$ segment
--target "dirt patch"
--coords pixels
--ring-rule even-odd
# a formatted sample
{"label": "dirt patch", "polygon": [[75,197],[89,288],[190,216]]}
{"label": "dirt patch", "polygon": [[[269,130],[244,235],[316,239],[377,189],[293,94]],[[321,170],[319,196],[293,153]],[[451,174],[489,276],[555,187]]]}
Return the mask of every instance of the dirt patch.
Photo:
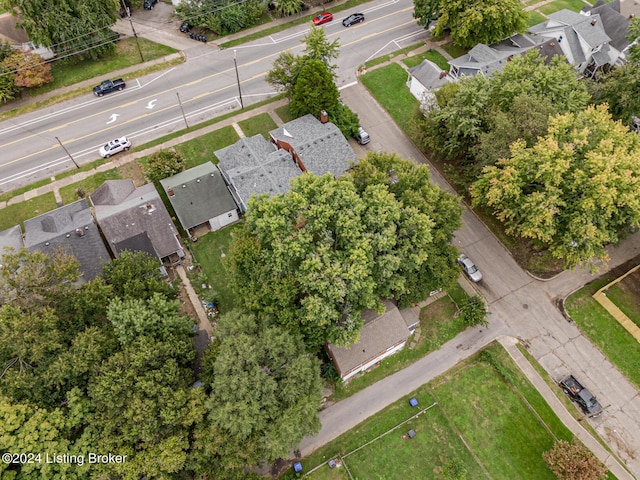
{"label": "dirt patch", "polygon": [[137,161],[133,160],[135,161],[128,162],[118,167],[118,170],[122,178],[130,179],[133,180],[135,186],[139,187],[147,183],[147,181],[141,168]]}

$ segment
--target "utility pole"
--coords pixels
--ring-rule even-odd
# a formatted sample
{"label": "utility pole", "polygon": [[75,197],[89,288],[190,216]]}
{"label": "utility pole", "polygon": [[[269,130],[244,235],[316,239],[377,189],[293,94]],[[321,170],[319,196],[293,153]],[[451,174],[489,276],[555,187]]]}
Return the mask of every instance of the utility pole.
{"label": "utility pole", "polygon": [[55,138],[66,153],[73,163],[78,170],[80,168],[70,153],[57,136]]}
{"label": "utility pole", "polygon": [[238,70],[236,56],[236,51],[234,48],[234,63],[237,80],[238,89],[239,93],[239,98],[241,106],[241,109],[243,109],[243,102],[240,83]]}
{"label": "utility pole", "polygon": [[187,120],[179,94],[180,93],[176,92],[177,97],[184,121],[187,129],[189,128],[189,124],[188,124]]}
{"label": "utility pole", "polygon": [[144,59],[136,32],[133,23],[131,19],[131,9],[125,5],[125,0],[121,0],[121,2],[126,13],[128,17],[133,35],[135,39],[137,48],[141,59],[141,62],[144,63]]}

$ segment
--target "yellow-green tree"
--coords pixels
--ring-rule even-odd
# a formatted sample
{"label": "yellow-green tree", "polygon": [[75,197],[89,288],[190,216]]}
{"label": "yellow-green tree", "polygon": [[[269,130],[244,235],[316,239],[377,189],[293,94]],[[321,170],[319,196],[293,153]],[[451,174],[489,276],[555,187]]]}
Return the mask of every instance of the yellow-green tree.
{"label": "yellow-green tree", "polygon": [[521,140],[512,145],[510,156],[494,165],[486,167],[471,189],[474,206],[483,205],[490,207],[497,218],[503,222],[509,234],[534,240],[539,245],[548,248],[552,256],[562,260],[568,268],[606,258],[605,245],[619,241],[630,229],[640,226],[640,197],[638,191],[640,180],[640,136],[631,132],[619,122],[613,121],[605,106],[590,107],[577,114],[558,115],[550,119],[547,134],[529,148]]}

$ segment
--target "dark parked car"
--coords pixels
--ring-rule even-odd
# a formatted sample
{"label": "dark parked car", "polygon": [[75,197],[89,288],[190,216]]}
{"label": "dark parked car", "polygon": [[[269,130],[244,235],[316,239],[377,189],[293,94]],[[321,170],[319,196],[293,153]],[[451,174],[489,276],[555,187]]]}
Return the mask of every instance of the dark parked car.
{"label": "dark parked car", "polygon": [[333,15],[329,12],[322,12],[315,17],[313,18],[313,22],[316,26],[324,24],[329,22],[333,20]]}
{"label": "dark parked car", "polygon": [[144,0],[143,7],[146,10],[152,10],[154,7],[158,2],[158,0]]}
{"label": "dark parked car", "polygon": [[188,33],[192,27],[192,25],[186,20],[184,21],[183,21],[179,28],[180,32],[184,33]]}
{"label": "dark parked car", "polygon": [[99,85],[93,88],[93,93],[97,96],[102,96],[106,93],[110,93],[114,91],[119,91],[123,90],[126,86],[126,84],[122,78],[114,80],[105,80]]}
{"label": "dark parked car", "polygon": [[583,387],[573,375],[569,375],[560,381],[560,385],[563,390],[570,398],[578,403],[586,415],[590,417],[598,417],[602,412],[602,407],[590,391]]}
{"label": "dark parked car", "polygon": [[355,24],[363,22],[365,19],[365,17],[363,13],[354,13],[349,16],[342,21],[342,23],[344,27],[348,27]]}

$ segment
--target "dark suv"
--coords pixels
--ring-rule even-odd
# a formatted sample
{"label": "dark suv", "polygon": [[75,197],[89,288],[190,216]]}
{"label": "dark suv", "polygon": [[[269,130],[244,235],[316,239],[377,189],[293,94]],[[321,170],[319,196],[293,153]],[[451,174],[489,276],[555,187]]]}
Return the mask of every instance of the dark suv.
{"label": "dark suv", "polygon": [[152,10],[154,6],[158,3],[158,0],[144,0],[143,7],[146,10]]}

